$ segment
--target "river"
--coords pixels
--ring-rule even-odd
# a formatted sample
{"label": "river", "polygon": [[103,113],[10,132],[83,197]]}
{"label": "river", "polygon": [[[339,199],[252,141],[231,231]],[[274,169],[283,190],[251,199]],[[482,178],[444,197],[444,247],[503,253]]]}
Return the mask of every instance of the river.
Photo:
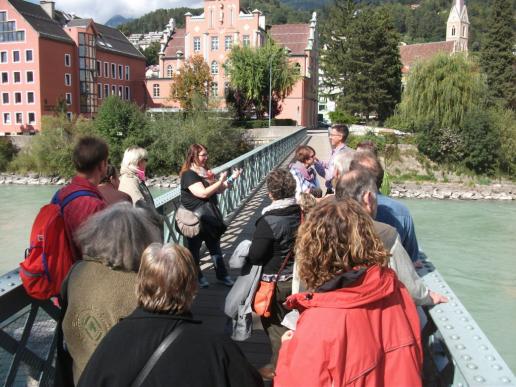
{"label": "river", "polygon": [[[414,216],[420,247],[424,250],[493,343],[512,370],[516,372],[516,352],[513,347],[516,339],[516,293],[516,203],[476,201],[403,200]],[[40,206],[48,202],[57,188],[50,186],[0,186],[0,273],[13,269],[22,258],[24,250],[27,246],[32,222]]]}

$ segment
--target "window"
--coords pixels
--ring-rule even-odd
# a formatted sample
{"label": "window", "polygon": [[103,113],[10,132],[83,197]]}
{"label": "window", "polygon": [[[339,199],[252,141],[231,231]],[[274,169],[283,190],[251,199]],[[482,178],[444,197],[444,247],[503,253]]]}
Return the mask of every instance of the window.
{"label": "window", "polygon": [[33,71],[27,71],[26,74],[26,82],[29,83],[34,83],[34,75]]}
{"label": "window", "polygon": [[111,77],[114,79],[116,79],[116,64],[113,64],[112,62],[111,67]]}
{"label": "window", "polygon": [[225,82],[224,85],[224,94],[226,97],[229,93],[230,87],[229,82]]}
{"label": "window", "polygon": [[96,75],[97,77],[101,76],[101,63],[100,61],[96,61]]}
{"label": "window", "polygon": [[109,95],[109,86],[110,85],[106,84],[104,86],[104,98],[107,98]]}
{"label": "window", "polygon": [[243,46],[246,47],[250,46],[250,36],[248,35],[243,35]]}
{"label": "window", "polygon": [[15,71],[14,73],[13,71],[13,82],[16,83],[21,83],[21,73],[19,71]]}
{"label": "window", "polygon": [[67,67],[71,67],[71,58],[70,54],[65,54],[64,57],[65,66]]}
{"label": "window", "polygon": [[65,85],[67,86],[71,86],[71,74],[66,73],[65,76]]}
{"label": "window", "polygon": [[455,36],[456,32],[456,29],[454,25],[452,28],[451,35],[454,36]]}
{"label": "window", "polygon": [[4,84],[8,83],[9,81],[9,79],[8,72],[2,72],[1,75],[1,83]]}
{"label": "window", "polygon": [[201,50],[201,42],[200,37],[195,37],[193,38],[194,52],[200,52]]}
{"label": "window", "polygon": [[219,68],[217,61],[212,61],[211,64],[211,74],[213,75],[217,75],[219,72]]}
{"label": "window", "polygon": [[104,62],[104,69],[103,76],[106,78],[110,77],[109,76],[109,64],[108,62]]}
{"label": "window", "polygon": [[123,88],[122,86],[118,86],[118,97],[122,99],[123,97]]}
{"label": "window", "polygon": [[25,38],[25,31],[16,31],[16,21],[7,21],[7,15],[5,11],[1,11],[0,14],[0,42],[8,42],[23,41]]}
{"label": "window", "polygon": [[30,50],[25,50],[25,62],[32,62],[33,60],[33,51],[29,49]]}
{"label": "window", "polygon": [[219,38],[215,36],[216,37],[211,37],[211,50],[214,51],[218,50],[219,48]]}
{"label": "window", "polygon": [[14,103],[17,104],[21,104],[22,102],[22,93],[20,92],[15,92],[14,95]]}
{"label": "window", "polygon": [[67,111],[66,116],[69,121],[72,121],[73,117],[73,113],[72,112],[68,112]]}
{"label": "window", "polygon": [[30,104],[34,104],[35,100],[35,96],[34,92],[27,92],[27,103]]}
{"label": "window", "polygon": [[167,76],[168,78],[172,78],[173,76],[173,70],[174,70],[172,65],[168,65],[167,68]]}
{"label": "window", "polygon": [[2,95],[2,104],[6,105],[9,104],[9,93],[5,92],[3,92]]}
{"label": "window", "polygon": [[129,81],[130,79],[130,68],[127,64],[125,67],[125,80]]}
{"label": "window", "polygon": [[225,36],[225,42],[224,46],[226,51],[231,50],[233,44],[233,40],[232,36]]}
{"label": "window", "polygon": [[0,54],[0,63],[8,63],[8,52],[6,51],[1,51]]}
{"label": "window", "polygon": [[216,82],[212,82],[211,85],[210,92],[211,96],[217,96],[218,94],[218,83]]}
{"label": "window", "polygon": [[72,103],[72,94],[70,93],[66,93],[66,99],[65,97],[66,103],[67,105],[71,105]]}
{"label": "window", "polygon": [[15,115],[15,123],[18,124],[23,124],[23,113],[19,112],[16,112]]}
{"label": "window", "polygon": [[13,50],[12,53],[13,63],[17,63],[20,62],[20,51],[16,50]]}
{"label": "window", "polygon": [[122,65],[118,65],[118,76],[120,80],[123,80],[123,67]]}
{"label": "window", "polygon": [[116,96],[116,86],[112,85],[111,88],[111,94],[112,96]]}
{"label": "window", "polygon": [[153,84],[153,97],[159,97],[160,95],[160,85],[158,84]]}
{"label": "window", "polygon": [[125,100],[130,100],[130,88],[127,86],[125,86],[125,97],[124,95]]}
{"label": "window", "polygon": [[102,99],[102,85],[103,84],[99,83],[97,85],[97,95],[99,99]]}
{"label": "window", "polygon": [[7,16],[7,12],[5,11],[0,11],[0,22],[5,22],[7,19],[6,20]]}
{"label": "window", "polygon": [[11,124],[11,117],[10,113],[3,113],[3,123],[6,124]]}
{"label": "window", "polygon": [[30,125],[35,124],[36,120],[35,119],[35,113],[33,112],[29,112],[28,115],[28,119],[27,123]]}

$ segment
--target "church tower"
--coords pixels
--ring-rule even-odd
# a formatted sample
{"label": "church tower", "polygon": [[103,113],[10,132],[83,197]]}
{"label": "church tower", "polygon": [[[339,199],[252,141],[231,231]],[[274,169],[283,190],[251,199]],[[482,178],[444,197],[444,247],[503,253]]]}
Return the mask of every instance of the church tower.
{"label": "church tower", "polygon": [[464,0],[453,0],[453,4],[448,18],[447,25],[446,41],[454,41],[454,52],[468,52],[469,24],[470,26],[466,5],[464,4]]}

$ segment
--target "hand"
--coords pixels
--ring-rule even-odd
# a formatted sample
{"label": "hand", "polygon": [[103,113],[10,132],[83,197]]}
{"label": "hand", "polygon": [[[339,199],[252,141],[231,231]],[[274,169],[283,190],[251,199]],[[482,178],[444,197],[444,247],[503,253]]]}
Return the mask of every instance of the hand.
{"label": "hand", "polygon": [[235,168],[234,170],[233,168],[232,174],[231,176],[232,180],[236,180],[241,174],[243,171],[243,169],[241,168],[239,169]]}
{"label": "hand", "polygon": [[434,305],[435,305],[442,303],[446,303],[448,302],[448,298],[445,296],[441,294],[436,292],[430,291],[430,296]]}
{"label": "hand", "polygon": [[219,176],[219,177],[218,181],[222,183],[223,182],[225,182],[227,175],[227,171],[222,172]]}
{"label": "hand", "polygon": [[284,342],[292,339],[295,331],[289,330],[282,335],[281,340],[282,344]]}

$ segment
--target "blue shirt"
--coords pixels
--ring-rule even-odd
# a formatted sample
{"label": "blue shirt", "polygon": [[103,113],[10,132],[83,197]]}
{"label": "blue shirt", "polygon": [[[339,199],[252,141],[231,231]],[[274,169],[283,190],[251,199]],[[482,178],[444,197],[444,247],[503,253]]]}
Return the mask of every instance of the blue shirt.
{"label": "blue shirt", "polygon": [[377,221],[388,224],[396,228],[400,236],[402,244],[413,262],[417,261],[419,257],[419,249],[413,219],[407,207],[402,203],[382,194],[378,193],[377,198],[378,205],[376,219]]}

